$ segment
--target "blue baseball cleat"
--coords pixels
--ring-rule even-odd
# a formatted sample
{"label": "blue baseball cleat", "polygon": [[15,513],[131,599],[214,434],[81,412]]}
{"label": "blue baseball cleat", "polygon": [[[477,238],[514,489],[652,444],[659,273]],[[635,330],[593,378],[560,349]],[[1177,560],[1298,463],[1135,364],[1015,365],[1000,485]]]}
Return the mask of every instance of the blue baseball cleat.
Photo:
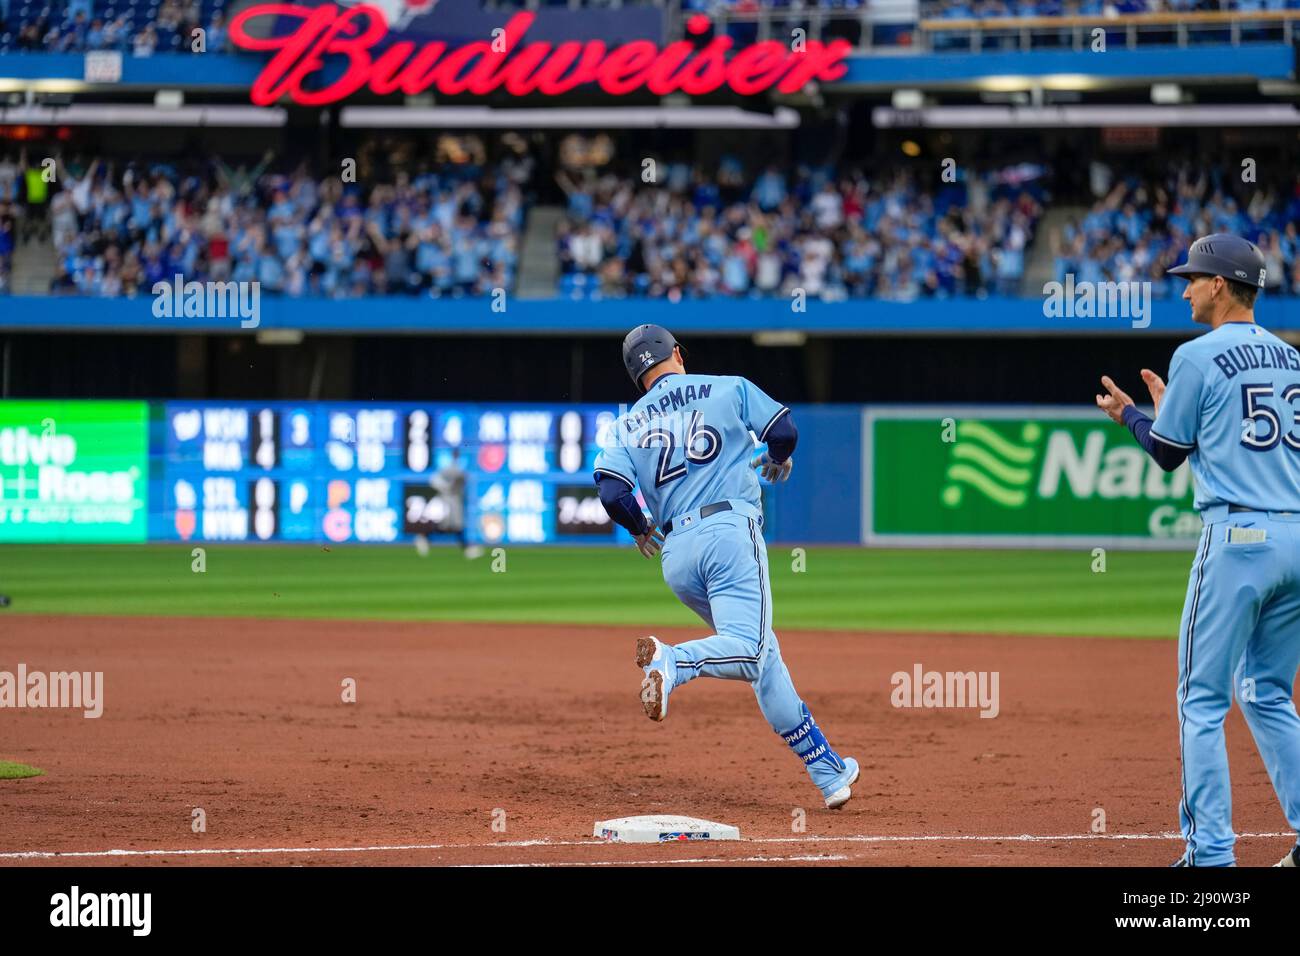
{"label": "blue baseball cleat", "polygon": [[642,682],[640,696],[646,714],[652,721],[661,722],[666,718],[672,681],[668,664],[671,648],[661,642],[653,635],[637,639],[636,650],[636,666],[646,669],[646,675]]}

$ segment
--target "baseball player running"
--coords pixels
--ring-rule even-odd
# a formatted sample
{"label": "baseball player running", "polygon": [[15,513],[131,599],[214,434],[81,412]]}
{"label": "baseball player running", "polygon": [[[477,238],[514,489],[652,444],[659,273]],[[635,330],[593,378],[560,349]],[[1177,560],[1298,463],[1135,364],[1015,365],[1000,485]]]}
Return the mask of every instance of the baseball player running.
{"label": "baseball player running", "polygon": [[[467,474],[460,462],[460,448],[452,448],[448,461],[430,478],[429,485],[441,498],[446,508],[446,516],[439,529],[455,535],[465,558],[474,559],[483,556],[484,550],[481,545],[470,545],[465,520],[465,505]],[[428,537],[423,534],[416,534],[414,540],[417,552],[422,556],[427,556],[429,549]]]}
{"label": "baseball player running", "polygon": [[[1154,422],[1136,409],[1132,400],[1106,375],[1100,379],[1108,394],[1096,396],[1097,405],[1116,422],[1124,424],[1157,463],[1168,472],[1189,461],[1204,527],[1190,576],[1180,628],[1177,709],[1182,766],[1180,822],[1187,849],[1175,866],[1235,866],[1230,783],[1223,724],[1235,691],[1290,826],[1300,834],[1300,720],[1293,701],[1293,682],[1300,664],[1300,353],[1255,323],[1252,304],[1265,282],[1264,259],[1255,244],[1229,234],[1213,234],[1194,241],[1185,264],[1168,271],[1188,279],[1183,298],[1190,301],[1193,319],[1211,330],[1175,350],[1167,385],[1149,369],[1141,372],[1157,411]],[[1300,866],[1300,841],[1278,865]]]}
{"label": "baseball player running", "polygon": [[[795,690],[773,629],[766,547],[761,534],[760,487],[752,467],[758,464],[766,481],[787,480],[798,435],[789,411],[744,378],[687,374],[683,351],[666,328],[644,324],[627,334],[622,355],[631,379],[644,394],[627,413],[616,419],[594,467],[600,498],[611,518],[632,533],[643,556],[652,558],[662,550],[663,576],[673,592],[713,630],[712,636],[672,646],[650,636],[636,641],[636,664],[645,671],[640,694],[646,714],[654,721],[665,720],[671,696],[699,676],[749,681],[765,719],[803,762],[829,809],[838,809],[850,800],[860,769],[854,758],[842,759],[833,749]],[[633,494],[638,484],[654,520],[647,520]],[[755,435],[769,450],[751,463]]]}

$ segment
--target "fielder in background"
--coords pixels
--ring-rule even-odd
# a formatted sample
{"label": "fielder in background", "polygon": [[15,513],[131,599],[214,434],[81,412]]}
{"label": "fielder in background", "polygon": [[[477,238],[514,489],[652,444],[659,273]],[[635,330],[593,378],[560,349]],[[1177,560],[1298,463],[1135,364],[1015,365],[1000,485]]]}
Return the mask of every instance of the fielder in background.
{"label": "fielder in background", "polygon": [[[485,552],[481,546],[469,544],[465,519],[465,501],[467,482],[467,474],[459,462],[460,450],[453,447],[449,460],[430,479],[430,485],[446,507],[446,516],[438,529],[456,536],[465,557],[471,559],[480,557]],[[422,556],[427,555],[429,548],[428,537],[418,533],[414,539],[417,552]]]}
{"label": "fielder in background", "polygon": [[[1177,348],[1170,366],[1168,386],[1150,370],[1141,371],[1157,412],[1153,423],[1108,376],[1100,379],[1109,394],[1096,396],[1097,405],[1115,421],[1124,424],[1161,467],[1170,472],[1187,459],[1195,480],[1195,504],[1205,522],[1189,582],[1179,635],[1179,677],[1176,697],[1182,765],[1180,822],[1187,849],[1175,866],[1235,866],[1230,781],[1223,726],[1235,692],[1290,826],[1300,835],[1300,720],[1293,701],[1293,682],[1300,664],[1300,352],[1254,323],[1253,304],[1266,279],[1263,255],[1254,244],[1233,235],[1215,234],[1194,241],[1184,265],[1168,270],[1189,280],[1182,298],[1191,302],[1192,319],[1211,330]],[[1300,841],[1278,865],[1300,866]]]}
{"label": "fielder in background", "polygon": [[[645,672],[640,695],[647,716],[658,722],[666,718],[670,696],[699,676],[749,681],[766,720],[802,761],[829,809],[839,809],[849,800],[860,769],[854,758],[843,759],[834,751],[795,689],[774,634],[766,547],[761,534],[760,484],[753,470],[756,464],[767,481],[784,481],[790,473],[797,434],[789,412],[744,378],[687,374],[682,350],[667,329],[645,324],[629,332],[623,343],[624,364],[643,397],[613,424],[594,468],[600,497],[610,517],[632,533],[643,556],[652,558],[662,550],[662,574],[673,592],[711,628],[713,636],[672,646],[652,636],[637,639],[636,662]],[[654,521],[647,520],[633,493],[639,484]],[[751,463],[755,435],[769,450]]]}

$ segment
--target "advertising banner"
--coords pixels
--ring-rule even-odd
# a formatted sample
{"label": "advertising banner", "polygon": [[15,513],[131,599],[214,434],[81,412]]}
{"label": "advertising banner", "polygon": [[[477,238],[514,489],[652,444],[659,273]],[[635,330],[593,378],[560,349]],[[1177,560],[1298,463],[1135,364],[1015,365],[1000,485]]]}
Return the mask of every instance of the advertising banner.
{"label": "advertising banner", "polygon": [[249,91],[251,102],[265,107],[286,98],[302,106],[321,106],[359,94],[455,95],[562,96],[576,90],[594,90],[608,96],[730,93],[748,97],[767,90],[797,94],[813,81],[835,81],[845,74],[851,46],[845,39],[806,39],[796,46],[777,38],[737,47],[729,35],[713,35],[713,23],[701,13],[685,19],[686,38],[665,44],[661,9],[633,4],[615,9],[484,9],[472,0],[372,0],[341,0],[337,3],[252,3],[237,11],[229,25],[230,40],[237,49],[266,57],[266,64]]}
{"label": "advertising banner", "polygon": [[147,522],[148,447],[148,405],[143,402],[71,401],[0,401],[0,542],[62,541],[67,542],[145,541]]}
{"label": "advertising banner", "polygon": [[1193,509],[1193,487],[1187,463],[1167,474],[1138,446],[1127,429],[1111,423],[1094,408],[867,408],[863,414],[863,542],[870,544],[1041,547],[1106,546],[1179,549],[1192,547],[1201,529],[1200,517]]}

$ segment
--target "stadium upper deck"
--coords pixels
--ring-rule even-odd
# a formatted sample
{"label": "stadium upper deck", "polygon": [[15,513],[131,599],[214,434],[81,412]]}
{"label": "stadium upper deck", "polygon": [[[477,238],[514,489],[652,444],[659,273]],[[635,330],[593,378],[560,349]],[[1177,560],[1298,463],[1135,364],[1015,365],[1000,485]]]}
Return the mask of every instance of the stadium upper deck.
{"label": "stadium upper deck", "polygon": [[[604,327],[593,306],[604,299],[761,302],[751,321],[700,312],[700,322],[782,328],[781,301],[798,288],[825,306],[865,299],[898,304],[1027,294],[1060,274],[1150,282],[1155,299],[1172,293],[1162,276],[1194,233],[1222,227],[1254,237],[1270,258],[1269,302],[1300,295],[1294,142],[1234,132],[1298,123],[1294,0],[1073,2],[1004,0],[818,4],[766,2],[564,3],[376,0],[377,7],[305,5],[271,16],[259,0],[0,0],[0,287],[11,286],[21,240],[48,236],[55,268],[24,290],[125,299],[166,273],[259,282],[278,298],[442,297],[451,323],[460,303],[501,289],[572,306],[545,319]],[[462,182],[462,171],[407,168],[335,189],[338,165],[372,129],[419,130],[521,130],[547,168],[530,183],[505,184],[492,161]],[[674,151],[652,133],[625,141],[608,162],[577,171],[557,169],[557,144],[542,129],[702,128],[718,143],[732,126],[772,134],[751,152],[700,145]],[[371,32],[351,86],[334,59],[322,66],[258,44],[304,27],[309,13],[319,28],[344,16]],[[1017,155],[992,154],[1012,137],[954,142],[950,130],[1018,126],[1087,127],[1096,134],[1066,143],[1029,133]],[[269,147],[279,158],[237,201],[218,175],[216,159],[252,168]],[[1142,147],[1205,157],[1198,176],[1137,162]],[[33,204],[31,179],[51,157],[67,172]],[[1258,185],[1235,182],[1244,145],[1262,161]],[[1163,137],[1167,125],[1228,132],[1207,142]],[[939,159],[956,156],[963,167],[956,181],[925,182]],[[652,187],[637,178],[643,156],[661,160],[665,177]],[[868,319],[817,317],[835,328],[891,322],[884,311]],[[491,31],[515,24],[514,41],[494,61]],[[991,307],[968,315],[973,327],[1010,323]],[[503,64],[529,85],[487,82]],[[303,317],[346,325],[346,310]],[[391,321],[423,323],[398,302]],[[1081,189],[1081,179],[1110,177],[1101,189]],[[942,307],[917,321],[943,325]]]}

